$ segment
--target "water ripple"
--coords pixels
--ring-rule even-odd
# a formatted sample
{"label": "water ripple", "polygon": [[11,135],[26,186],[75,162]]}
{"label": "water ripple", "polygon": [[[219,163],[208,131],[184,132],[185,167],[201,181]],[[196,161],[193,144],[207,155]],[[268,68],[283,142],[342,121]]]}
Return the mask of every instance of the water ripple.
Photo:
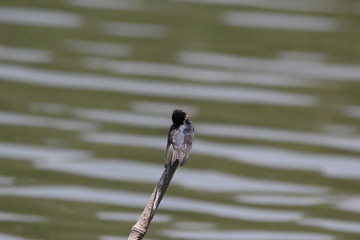
{"label": "water ripple", "polygon": [[86,57],[83,64],[89,69],[106,70],[119,74],[133,75],[138,76],[166,77],[203,82],[234,83],[242,83],[254,85],[273,86],[307,87],[313,87],[316,83],[313,82],[306,79],[302,79],[293,77],[292,78],[273,74],[265,74],[250,72],[231,71],[190,67],[180,66],[180,65],[160,63],[156,62],[116,61],[108,59],[91,57]]}
{"label": "water ripple", "polygon": [[122,22],[104,22],[100,25],[102,30],[105,34],[116,36],[129,37],[143,38],[147,38],[154,39],[163,38],[167,35],[169,30],[166,26],[157,24],[142,23]]}
{"label": "water ripple", "polygon": [[71,73],[42,70],[14,65],[0,64],[0,77],[7,81],[66,88],[77,89],[117,92],[123,92],[131,94],[154,96],[159,97],[159,96],[175,98],[197,99],[230,102],[261,104],[270,105],[305,106],[312,106],[316,104],[317,98],[310,95],[300,94],[296,94],[280,91],[251,88],[228,87],[190,84],[179,84],[144,80],[124,78],[113,78],[109,77],[78,73]]}
{"label": "water ripple", "polygon": [[0,239],[3,240],[31,240],[31,239],[20,237],[12,235],[1,233],[0,234]]}
{"label": "water ripple", "polygon": [[207,52],[199,52],[183,51],[179,53],[178,59],[181,63],[204,66],[223,67],[233,69],[244,69],[262,72],[277,73],[285,74],[294,77],[311,78],[315,80],[325,80],[359,82],[360,80],[360,69],[358,65],[342,64],[327,64],[329,63],[307,64],[304,68],[304,62],[293,62],[283,61],[283,59],[267,59],[253,58],[235,55],[217,53]]}
{"label": "water ripple", "polygon": [[[48,63],[52,61],[53,59],[53,55],[52,51],[46,50],[37,49],[20,47],[16,47],[6,46],[0,45],[0,59],[6,60],[9,61],[26,62],[31,63]],[[0,10],[1,12],[1,7]]]}
{"label": "water ripple", "polygon": [[128,57],[132,54],[133,50],[133,48],[131,45],[115,43],[111,43],[99,42],[79,40],[70,39],[67,39],[63,40],[63,45],[66,50],[83,54],[87,54],[103,56],[110,57]]}
{"label": "water ripple", "polygon": [[[280,181],[264,180],[242,177],[223,173],[216,171],[211,171],[187,169],[183,169],[177,173],[177,178],[173,179],[172,183],[188,189],[192,189],[198,191],[221,192],[237,192],[241,191],[250,192],[294,193],[317,194],[325,193],[329,190],[324,187],[306,185]],[[162,170],[162,163],[158,164],[151,164],[132,160],[98,159],[97,160],[81,161],[71,161],[67,162],[63,161],[58,161],[46,162],[42,164],[37,164],[37,168],[49,170],[58,171],[98,178],[133,182],[147,183],[151,182],[155,183],[160,175]]]}
{"label": "water ripple", "polygon": [[80,15],[67,12],[51,10],[45,10],[40,8],[10,7],[0,6],[0,22],[8,24],[12,24],[29,26],[50,27],[73,28],[77,28],[81,27],[83,23],[83,19]]}
{"label": "water ripple", "polygon": [[[197,140],[193,148],[192,152],[198,154],[209,156],[213,156],[259,166],[283,169],[287,169],[311,171],[320,171],[326,176],[338,178],[359,179],[360,173],[358,170],[360,167],[360,162],[358,158],[339,155],[306,153],[282,149],[249,145],[231,144],[223,144],[212,142]],[[117,145],[143,147],[148,148],[163,149],[165,145],[165,140],[161,137],[152,137],[141,135],[136,135],[117,133],[85,133],[80,135],[80,139],[84,141],[92,142],[109,145]]]}
{"label": "water ripple", "polygon": [[200,239],[216,240],[220,239],[225,240],[331,240],[335,239],[332,235],[315,233],[299,232],[264,231],[260,230],[248,231],[188,231],[168,230],[163,231],[165,236],[173,238],[190,239]]}
{"label": "water ripple", "polygon": [[[9,196],[64,200],[91,203],[98,203],[122,206],[142,208],[148,200],[148,194],[125,191],[100,189],[77,186],[56,185],[58,186],[50,185],[52,186],[37,186],[17,187],[5,188],[0,186],[0,196]],[[162,203],[162,209],[191,212],[196,213],[209,214],[215,216],[233,219],[238,219],[259,222],[286,222],[300,220],[303,214],[296,211],[274,210],[247,207],[235,205],[224,204],[207,201],[194,200],[192,199],[167,196]]]}
{"label": "water ripple", "polygon": [[302,196],[270,195],[246,195],[242,194],[237,196],[237,199],[241,202],[251,204],[265,205],[282,206],[310,206],[322,204],[330,202],[328,197],[308,197]]}
{"label": "water ripple", "polygon": [[99,126],[95,123],[66,119],[57,118],[41,116],[26,114],[0,111],[0,125],[27,126],[43,127],[54,128],[62,130],[74,131],[95,130]]}
{"label": "water ripple", "polygon": [[142,2],[137,0],[68,0],[68,1],[70,5],[83,7],[100,9],[119,10],[140,10],[142,6]]}
{"label": "water ripple", "polygon": [[300,220],[300,224],[303,225],[310,226],[314,226],[334,231],[338,232],[355,233],[360,233],[360,222],[358,221],[348,221],[332,219],[327,219],[312,218],[308,219]]}
{"label": "water ripple", "polygon": [[34,222],[43,223],[47,221],[47,218],[39,216],[34,215],[22,214],[12,213],[8,212],[4,212],[0,211],[0,223],[1,221],[6,222]]}
{"label": "water ripple", "polygon": [[[135,222],[138,220],[139,216],[139,212],[120,212],[116,211],[118,212],[96,212],[96,217],[101,220],[119,221],[124,222]],[[171,221],[172,219],[171,215],[157,213],[152,221],[152,223],[166,223]]]}
{"label": "water ripple", "polygon": [[256,12],[246,11],[239,12],[233,11],[224,12],[221,16],[221,19],[224,24],[230,26],[252,27],[259,28],[274,29],[289,30],[306,31],[323,32],[333,32],[339,30],[339,25],[336,18],[312,16],[306,15],[285,14],[281,13]]}

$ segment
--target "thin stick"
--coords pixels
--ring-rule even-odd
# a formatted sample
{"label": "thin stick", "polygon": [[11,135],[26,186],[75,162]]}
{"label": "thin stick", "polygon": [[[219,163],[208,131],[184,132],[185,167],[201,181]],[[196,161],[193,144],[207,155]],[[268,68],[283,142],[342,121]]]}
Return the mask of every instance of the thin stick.
{"label": "thin stick", "polygon": [[177,159],[172,165],[168,164],[165,169],[161,177],[150,198],[143,212],[136,223],[132,228],[128,240],[141,240],[145,235],[149,226],[162,199],[167,189],[176,170],[179,164]]}

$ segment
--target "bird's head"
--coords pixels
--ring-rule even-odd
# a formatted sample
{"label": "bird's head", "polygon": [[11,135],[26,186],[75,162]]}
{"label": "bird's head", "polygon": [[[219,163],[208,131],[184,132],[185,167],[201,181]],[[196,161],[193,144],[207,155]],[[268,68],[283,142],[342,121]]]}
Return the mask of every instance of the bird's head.
{"label": "bird's head", "polygon": [[182,110],[178,109],[175,109],[173,112],[172,117],[172,121],[174,125],[178,126],[182,124],[186,119],[190,119],[186,113]]}

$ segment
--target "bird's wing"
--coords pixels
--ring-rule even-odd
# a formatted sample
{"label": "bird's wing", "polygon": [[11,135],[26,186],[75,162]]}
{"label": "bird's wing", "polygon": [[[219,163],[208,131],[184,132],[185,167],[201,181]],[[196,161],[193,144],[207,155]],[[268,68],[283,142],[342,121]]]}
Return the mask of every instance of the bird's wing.
{"label": "bird's wing", "polygon": [[166,166],[169,160],[168,157],[169,148],[170,146],[173,142],[173,134],[174,134],[173,132],[175,128],[175,127],[176,126],[172,125],[169,130],[167,142],[165,153],[164,162],[165,162],[165,166]]}
{"label": "bird's wing", "polygon": [[193,127],[190,126],[189,128],[185,129],[183,133],[184,133],[184,143],[182,151],[184,152],[184,157],[181,162],[180,160],[180,165],[184,165],[189,157],[193,142],[194,138],[194,131]]}
{"label": "bird's wing", "polygon": [[171,160],[171,164],[173,164],[175,160],[179,161],[180,165],[184,165],[189,156],[191,148],[192,148],[192,144],[194,137],[194,132],[193,128],[190,126],[186,128],[181,132],[179,129],[174,129],[170,134],[174,151],[173,150],[173,155]]}
{"label": "bird's wing", "polygon": [[173,147],[173,151],[171,159],[171,166],[177,159],[179,162],[183,159],[184,155],[181,150],[182,149],[183,141],[183,135],[179,130],[178,128],[177,128],[170,131],[169,138]]}

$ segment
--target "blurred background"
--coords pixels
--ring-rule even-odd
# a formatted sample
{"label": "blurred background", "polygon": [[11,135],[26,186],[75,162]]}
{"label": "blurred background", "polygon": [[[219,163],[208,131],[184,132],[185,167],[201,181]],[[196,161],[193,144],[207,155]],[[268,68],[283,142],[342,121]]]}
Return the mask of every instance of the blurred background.
{"label": "blurred background", "polygon": [[163,157],[173,109],[182,108],[191,116],[196,132],[196,138],[190,159],[185,167],[179,168],[147,234],[147,239],[266,240],[356,240],[360,234],[360,1],[350,0],[66,0],[48,1],[2,0],[0,7],[0,240],[127,240],[128,233],[142,211],[163,170]]}

